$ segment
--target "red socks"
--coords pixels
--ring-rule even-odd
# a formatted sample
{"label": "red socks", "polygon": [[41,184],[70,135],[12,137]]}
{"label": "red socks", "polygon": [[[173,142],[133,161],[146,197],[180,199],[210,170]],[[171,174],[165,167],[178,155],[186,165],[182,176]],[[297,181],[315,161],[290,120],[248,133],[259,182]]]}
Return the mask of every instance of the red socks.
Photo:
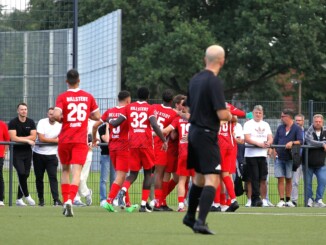
{"label": "red socks", "polygon": [[112,203],[114,199],[117,195],[121,187],[117,184],[115,183],[113,183],[111,187],[111,189],[108,196],[107,202],[111,204],[112,204]]}
{"label": "red socks", "polygon": [[225,176],[223,179],[223,183],[224,183],[229,196],[231,199],[235,199],[236,197],[234,189],[234,186],[232,180],[230,176]]}
{"label": "red socks", "polygon": [[216,190],[216,194],[214,199],[214,203],[221,203],[221,195],[220,197],[221,193],[221,185],[218,185],[217,189]]}
{"label": "red socks", "polygon": [[178,196],[178,203],[184,203],[184,199],[185,200],[184,196]]}
{"label": "red socks", "polygon": [[130,187],[131,185],[132,184],[128,181],[124,181],[123,186],[122,184],[122,189],[123,187],[126,188],[127,191]]}
{"label": "red socks", "polygon": [[70,192],[69,196],[70,194],[69,199],[71,199],[73,201],[76,196],[76,195],[78,191],[78,186],[76,185],[70,185]]}
{"label": "red socks", "polygon": [[70,189],[70,184],[61,184],[61,189],[63,201],[64,203],[69,199]]}
{"label": "red socks", "polygon": [[157,202],[156,205],[159,206],[161,205],[162,199],[162,189],[155,189],[154,194],[155,192],[155,198]]}
{"label": "red socks", "polygon": [[222,205],[226,205],[226,194],[224,193],[220,193],[220,204]]}
{"label": "red socks", "polygon": [[130,198],[128,190],[125,194],[126,199],[125,197],[126,206],[130,206],[131,205]]}
{"label": "red socks", "polygon": [[147,202],[148,199],[150,194],[150,190],[143,189],[142,192],[142,199],[140,200]]}
{"label": "red socks", "polygon": [[73,201],[78,191],[78,186],[76,185],[65,184],[61,184],[61,187],[63,200],[64,204],[69,198],[72,202]]}

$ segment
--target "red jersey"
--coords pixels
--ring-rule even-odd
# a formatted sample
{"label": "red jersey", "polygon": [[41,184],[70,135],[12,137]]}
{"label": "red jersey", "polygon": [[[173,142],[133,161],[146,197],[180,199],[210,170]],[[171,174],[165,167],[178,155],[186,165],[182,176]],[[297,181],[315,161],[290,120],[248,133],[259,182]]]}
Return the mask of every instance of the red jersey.
{"label": "red jersey", "polygon": [[[156,104],[151,106],[154,108],[154,112],[156,116],[158,125],[160,126],[161,130],[162,130],[172,123],[172,122],[177,115],[177,112],[170,107],[165,106],[162,104]],[[157,136],[155,136],[154,139],[154,147],[157,149],[161,149],[163,144],[162,140]]]}
{"label": "red jersey", "polygon": [[234,140],[233,135],[234,125],[232,122],[228,122],[226,123],[222,123],[220,126],[220,128],[218,134],[218,144],[221,150],[222,149],[231,149],[233,148],[235,143]]}
{"label": "red jersey", "polygon": [[[234,123],[230,122],[225,123],[221,124],[220,123],[220,128],[218,134],[218,144],[221,150],[222,149],[233,149],[236,144],[234,138],[233,134],[234,132]],[[233,115],[240,117],[244,117],[246,113],[243,111],[235,107],[231,104],[227,103],[227,106],[230,107],[230,113]]]}
{"label": "red jersey", "polygon": [[[8,130],[7,124],[2,121],[0,121],[0,141],[5,141],[9,142],[10,140],[10,136]],[[4,157],[5,145],[0,145],[0,157],[2,158]]]}
{"label": "red jersey", "polygon": [[125,115],[128,121],[129,129],[129,148],[153,148],[153,141],[151,125],[149,119],[151,117],[155,117],[154,110],[152,106],[145,101],[137,101],[126,106],[126,110]]}
{"label": "red jersey", "polygon": [[56,109],[62,110],[62,129],[59,135],[59,143],[80,143],[87,144],[87,135],[88,119],[91,113],[95,112],[99,109],[95,100],[92,95],[78,88],[79,89],[70,89],[63,93],[58,96],[56,102]]}
{"label": "red jersey", "polygon": [[[115,127],[111,126],[110,124],[109,131],[109,136],[110,134],[109,143],[109,147],[110,151],[125,151],[129,149],[128,131],[129,129],[128,123],[127,121],[123,121],[119,126]],[[121,107],[117,106],[107,110],[102,116],[101,119],[104,123],[108,118],[117,119],[120,115],[124,116],[126,113],[126,108],[125,106]]]}
{"label": "red jersey", "polygon": [[245,117],[246,115],[247,114],[243,111],[237,108],[231,104],[229,103],[227,103],[227,106],[230,107],[230,113],[235,116],[241,117]]}
{"label": "red jersey", "polygon": [[179,147],[178,145],[179,151],[179,157],[182,156],[187,156],[188,154],[188,142],[187,138],[186,140],[183,138],[188,136],[188,135],[190,124],[188,121],[180,117],[176,117],[171,124],[172,127],[178,131],[179,139]]}

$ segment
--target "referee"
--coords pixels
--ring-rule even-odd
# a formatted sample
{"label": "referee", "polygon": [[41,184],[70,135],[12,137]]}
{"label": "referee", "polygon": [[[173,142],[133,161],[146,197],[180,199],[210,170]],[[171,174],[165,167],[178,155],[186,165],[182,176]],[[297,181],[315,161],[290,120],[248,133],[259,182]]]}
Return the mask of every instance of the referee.
{"label": "referee", "polygon": [[[195,175],[192,186],[189,193],[189,205],[187,213],[183,220],[183,224],[193,229],[194,233],[211,234],[215,233],[210,231],[205,221],[215,196],[217,186],[219,185],[221,168],[220,165],[220,154],[217,142],[217,135],[220,125],[220,120],[229,121],[232,117],[230,113],[226,108],[222,82],[217,76],[225,61],[225,53],[223,48],[217,45],[213,45],[207,48],[205,56],[205,69],[194,76],[189,83],[187,101],[187,105],[189,106],[191,115],[189,120],[191,124],[188,137],[188,168],[195,168]],[[199,204],[199,212],[197,220],[195,216]]]}

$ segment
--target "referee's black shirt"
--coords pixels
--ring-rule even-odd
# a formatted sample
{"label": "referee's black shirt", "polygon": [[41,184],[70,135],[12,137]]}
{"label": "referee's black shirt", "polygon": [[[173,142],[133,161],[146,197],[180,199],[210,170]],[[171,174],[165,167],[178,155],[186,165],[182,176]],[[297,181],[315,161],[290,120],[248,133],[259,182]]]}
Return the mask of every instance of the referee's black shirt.
{"label": "referee's black shirt", "polygon": [[194,76],[189,83],[187,99],[187,106],[189,106],[191,115],[189,120],[191,124],[200,127],[218,132],[220,126],[220,122],[216,112],[217,110],[226,109],[225,101],[224,92],[221,80],[211,71],[207,70],[203,70]]}

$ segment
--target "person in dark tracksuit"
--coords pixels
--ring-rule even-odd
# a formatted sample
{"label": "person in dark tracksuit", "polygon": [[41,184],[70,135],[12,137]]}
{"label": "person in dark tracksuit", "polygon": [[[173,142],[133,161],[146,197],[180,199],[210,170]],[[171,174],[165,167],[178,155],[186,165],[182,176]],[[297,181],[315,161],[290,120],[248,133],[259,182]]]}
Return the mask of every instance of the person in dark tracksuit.
{"label": "person in dark tracksuit", "polygon": [[36,127],[35,122],[31,119],[27,117],[28,109],[27,104],[22,102],[18,104],[17,108],[17,112],[18,116],[10,121],[8,125],[9,133],[11,141],[22,143],[26,143],[21,145],[14,145],[13,150],[13,164],[17,172],[19,183],[18,187],[18,191],[16,203],[17,206],[26,206],[26,204],[22,198],[25,197],[25,199],[29,205],[34,206],[35,202],[30,195],[28,189],[27,180],[29,176],[31,167],[32,155],[32,148],[35,144],[36,136]]}
{"label": "person in dark tracksuit", "polygon": [[[326,127],[323,127],[324,123],[323,115],[319,114],[315,114],[313,118],[313,123],[308,129],[305,136],[306,142],[309,145],[314,146],[319,148],[309,149],[308,156],[308,169],[306,174],[305,169],[303,166],[305,176],[307,174],[308,198],[307,207],[326,207],[326,205],[322,199],[324,195],[326,183],[326,168],[325,164],[326,150]],[[317,183],[316,198],[313,200],[312,180],[314,173],[317,179]]]}

